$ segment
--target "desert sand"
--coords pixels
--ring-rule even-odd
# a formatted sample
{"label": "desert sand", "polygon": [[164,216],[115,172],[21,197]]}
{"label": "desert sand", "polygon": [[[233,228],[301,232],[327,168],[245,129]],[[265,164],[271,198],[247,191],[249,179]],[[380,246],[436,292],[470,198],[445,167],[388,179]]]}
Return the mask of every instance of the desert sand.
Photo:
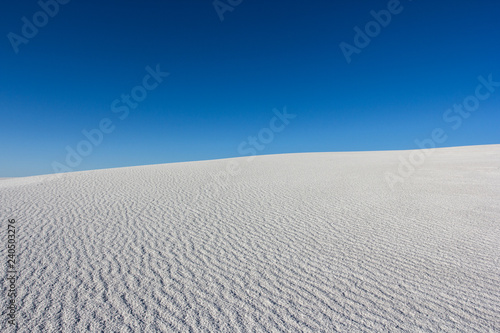
{"label": "desert sand", "polygon": [[[56,177],[50,175],[0,180],[0,253],[6,263],[7,219],[15,219],[17,224],[18,293],[17,332],[500,332],[500,144],[436,149],[415,172],[391,189],[385,178],[386,172],[397,172],[399,155],[407,158],[409,151],[286,154],[216,160],[109,169],[69,173]],[[241,171],[214,183],[214,177],[236,161]],[[14,332],[7,322],[6,302],[2,301],[0,332]],[[3,300],[7,283],[2,272]]]}

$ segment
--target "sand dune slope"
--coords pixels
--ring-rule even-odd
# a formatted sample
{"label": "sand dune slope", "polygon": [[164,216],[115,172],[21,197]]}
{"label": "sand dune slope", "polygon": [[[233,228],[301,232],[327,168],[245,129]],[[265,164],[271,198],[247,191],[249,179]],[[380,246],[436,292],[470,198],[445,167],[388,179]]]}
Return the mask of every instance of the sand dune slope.
{"label": "sand dune slope", "polygon": [[[316,153],[259,156],[250,162],[244,158],[135,167],[71,173],[60,177],[44,176],[0,180],[1,257],[6,258],[6,219],[14,217],[18,222],[18,332],[406,332],[500,332],[500,145],[481,146],[437,149],[413,175],[391,190],[385,179],[386,171],[397,172],[399,156],[407,157],[409,152]],[[232,162],[238,162],[241,172],[213,184],[214,177]],[[6,308],[1,306],[0,332],[12,332],[6,321]],[[6,283],[2,274],[4,300]]]}

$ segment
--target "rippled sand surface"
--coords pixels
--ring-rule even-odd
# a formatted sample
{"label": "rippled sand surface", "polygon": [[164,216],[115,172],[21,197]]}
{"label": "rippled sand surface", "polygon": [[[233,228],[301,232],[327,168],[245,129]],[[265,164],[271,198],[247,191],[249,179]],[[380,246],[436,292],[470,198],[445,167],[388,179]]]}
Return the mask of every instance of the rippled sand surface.
{"label": "rippled sand surface", "polygon": [[[399,156],[407,157],[409,152],[312,153],[259,156],[251,161],[246,158],[181,163],[77,172],[62,175],[4,179],[0,181],[1,257],[6,258],[7,218],[16,218],[18,251],[18,332],[397,332],[500,332],[500,145],[436,149],[412,175],[391,190],[385,179],[386,172],[397,172]],[[1,308],[0,332],[14,332],[7,324],[6,306]],[[238,163],[240,173],[226,175],[228,163]],[[7,284],[2,272],[3,300]]]}

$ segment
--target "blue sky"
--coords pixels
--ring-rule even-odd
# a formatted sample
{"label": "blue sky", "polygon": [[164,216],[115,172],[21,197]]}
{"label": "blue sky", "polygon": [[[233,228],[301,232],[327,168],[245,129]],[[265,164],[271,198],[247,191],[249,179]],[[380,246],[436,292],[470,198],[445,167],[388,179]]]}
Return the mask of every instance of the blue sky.
{"label": "blue sky", "polygon": [[[73,167],[72,171],[242,156],[238,146],[267,127],[278,109],[297,115],[257,153],[264,154],[303,152],[416,149],[415,140],[429,139],[434,128],[442,128],[449,138],[438,146],[453,146],[500,143],[500,88],[493,92],[455,129],[442,118],[446,111],[475,93],[479,76],[500,82],[500,19],[500,4],[496,1],[459,1],[401,0],[387,25],[372,37],[368,45],[352,55],[349,64],[338,44],[344,42],[354,46],[355,26],[364,31],[366,24],[374,20],[371,11],[387,10],[390,1],[232,1],[235,6],[223,13],[222,22],[212,1],[61,1],[57,13],[43,22],[40,3],[29,1],[2,1],[0,27],[4,34],[0,52],[0,178],[54,173],[54,161],[66,166],[67,146],[74,150],[85,137],[81,132],[98,128],[102,119],[109,119],[114,129]],[[111,103],[142,83],[148,68],[155,69],[158,64],[161,71],[170,73],[123,120],[112,110]],[[11,33],[23,38],[23,16],[32,24],[35,16],[39,25],[37,34],[13,46]],[[46,4],[56,0],[41,0]]]}

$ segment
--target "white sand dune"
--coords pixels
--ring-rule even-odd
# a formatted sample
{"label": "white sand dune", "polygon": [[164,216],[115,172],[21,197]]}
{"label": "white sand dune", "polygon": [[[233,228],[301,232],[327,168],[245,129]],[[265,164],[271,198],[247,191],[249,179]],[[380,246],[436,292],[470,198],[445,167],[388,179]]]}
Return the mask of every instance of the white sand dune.
{"label": "white sand dune", "polygon": [[[246,158],[169,164],[69,173],[60,177],[44,176],[1,180],[0,187],[1,240],[6,243],[6,219],[16,218],[18,226],[18,332],[408,332],[500,332],[500,145],[437,149],[413,175],[391,190],[384,177],[386,171],[397,172],[398,156],[408,156],[409,152],[309,153],[259,156],[249,163]],[[215,186],[208,186],[213,176],[225,168],[230,160],[239,162],[242,172]],[[5,306],[1,308],[0,332],[12,332],[7,323]],[[6,258],[6,245],[0,245],[1,257]]]}

